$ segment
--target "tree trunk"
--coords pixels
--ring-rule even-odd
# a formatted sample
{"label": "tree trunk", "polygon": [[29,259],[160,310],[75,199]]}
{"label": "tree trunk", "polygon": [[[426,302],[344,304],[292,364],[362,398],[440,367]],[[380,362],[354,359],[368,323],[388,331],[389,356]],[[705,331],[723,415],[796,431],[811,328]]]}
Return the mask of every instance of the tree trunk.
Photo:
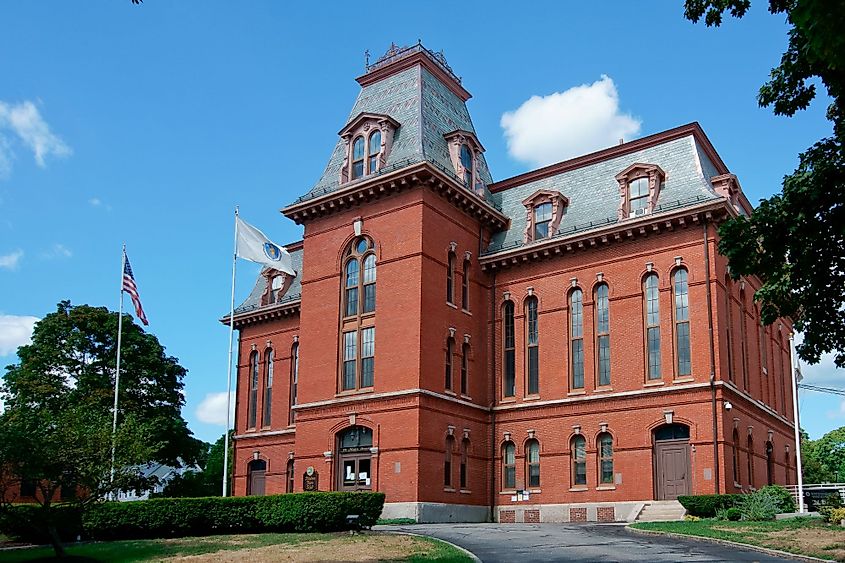
{"label": "tree trunk", "polygon": [[66,554],[64,546],[61,541],[55,525],[52,521],[52,519],[50,519],[47,524],[47,530],[50,540],[52,546],[55,552],[56,558],[64,558]]}

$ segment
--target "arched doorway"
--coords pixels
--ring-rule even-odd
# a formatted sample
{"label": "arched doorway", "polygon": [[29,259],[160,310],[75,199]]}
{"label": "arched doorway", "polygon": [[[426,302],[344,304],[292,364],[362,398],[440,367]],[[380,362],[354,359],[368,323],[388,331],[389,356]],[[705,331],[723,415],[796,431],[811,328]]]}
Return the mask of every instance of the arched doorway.
{"label": "arched doorway", "polygon": [[774,462],[773,445],[771,441],[767,441],[766,445],[767,479],[767,484],[770,485],[774,484]]}
{"label": "arched doorway", "polygon": [[655,492],[655,499],[660,500],[673,500],[682,495],[688,495],[691,491],[691,477],[690,446],[689,442],[690,430],[687,425],[675,423],[660,426],[653,431],[653,457]]}
{"label": "arched doorway", "polygon": [[338,469],[337,482],[338,490],[344,491],[367,490],[372,490],[371,453],[370,449],[373,445],[373,435],[371,429],[361,426],[353,426],[338,434]]}
{"label": "arched doorway", "polygon": [[247,495],[252,496],[263,496],[265,492],[266,461],[258,459],[251,461],[248,465]]}

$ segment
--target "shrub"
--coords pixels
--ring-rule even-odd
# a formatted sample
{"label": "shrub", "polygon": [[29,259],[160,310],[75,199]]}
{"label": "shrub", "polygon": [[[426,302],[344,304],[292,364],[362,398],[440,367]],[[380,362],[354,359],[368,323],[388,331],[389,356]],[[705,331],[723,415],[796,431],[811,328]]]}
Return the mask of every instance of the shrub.
{"label": "shrub", "polygon": [[779,497],[764,488],[749,494],[745,495],[739,507],[742,516],[742,520],[753,521],[762,521],[773,520],[779,509],[778,501]]}
{"label": "shrub", "polygon": [[218,497],[155,499],[131,502],[108,502],[90,506],[83,514],[83,527],[87,537],[99,540],[149,538],[271,531],[287,532],[337,531],[347,528],[346,515],[359,514],[359,525],[367,527],[375,524],[383,508],[384,493],[313,492],[257,497]]}
{"label": "shrub", "polygon": [[709,495],[695,495],[679,496],[678,500],[687,510],[689,514],[705,518],[711,518],[716,516],[717,510],[730,508],[737,505],[745,495],[737,494],[726,494],[718,495],[713,494]]}
{"label": "shrub", "polygon": [[842,508],[842,500],[840,494],[837,492],[829,495],[822,501],[818,509],[819,514],[824,518],[825,522],[831,522],[833,514],[832,514],[835,509]]}
{"label": "shrub", "polygon": [[683,521],[689,521],[694,522],[699,521],[702,519],[700,517],[691,515],[689,514],[685,514],[683,519],[685,520]]}
{"label": "shrub", "polygon": [[741,519],[742,514],[740,509],[736,507],[729,507],[731,508],[719,509],[716,512],[716,519],[724,521],[737,521]]}
{"label": "shrub", "polygon": [[[47,532],[47,516],[45,512],[39,505],[31,504],[18,504],[5,507],[0,512],[0,532],[16,541],[40,544],[49,543],[49,536]],[[79,507],[69,505],[51,506],[53,521],[60,539],[66,542],[73,541],[83,533]]]}
{"label": "shrub", "polygon": [[845,508],[835,508],[830,511],[830,522],[837,525],[841,525],[845,517]]}
{"label": "shrub", "polygon": [[791,492],[784,487],[779,485],[768,485],[759,490],[766,491],[777,499],[778,511],[780,513],[791,513],[797,511],[797,506],[794,498]]}

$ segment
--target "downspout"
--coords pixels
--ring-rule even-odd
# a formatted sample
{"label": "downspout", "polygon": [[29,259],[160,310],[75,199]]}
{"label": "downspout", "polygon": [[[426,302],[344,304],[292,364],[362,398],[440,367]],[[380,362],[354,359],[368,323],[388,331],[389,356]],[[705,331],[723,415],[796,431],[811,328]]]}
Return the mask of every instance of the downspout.
{"label": "downspout", "polygon": [[713,311],[711,291],[711,281],[710,260],[708,238],[708,224],[706,220],[703,223],[704,249],[704,255],[706,274],[706,283],[707,289],[706,298],[708,318],[709,351],[710,365],[710,379],[709,377],[711,395],[713,445],[715,489],[715,494],[720,494],[720,467],[718,441],[718,423],[715,381],[716,374],[715,369],[714,333],[713,320]]}
{"label": "downspout", "polygon": [[496,272],[493,270],[492,277],[491,300],[491,345],[490,378],[491,384],[490,409],[491,447],[490,468],[489,504],[490,508],[490,521],[494,523],[496,491],[495,487],[496,475],[496,464],[495,460],[497,450],[496,446],[495,411],[492,409],[496,402],[496,371],[497,349],[496,344],[497,340],[496,335]]}

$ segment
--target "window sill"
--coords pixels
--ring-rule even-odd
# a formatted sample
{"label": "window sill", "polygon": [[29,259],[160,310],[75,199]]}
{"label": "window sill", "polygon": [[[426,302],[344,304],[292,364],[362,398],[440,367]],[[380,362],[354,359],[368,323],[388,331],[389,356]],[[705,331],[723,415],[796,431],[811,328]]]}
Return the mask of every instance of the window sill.
{"label": "window sill", "polygon": [[580,390],[576,391],[572,391],[567,393],[568,396],[579,396],[586,395],[586,391],[584,390]]}
{"label": "window sill", "polygon": [[613,388],[609,386],[605,386],[603,387],[598,387],[593,391],[596,393],[612,392]]}
{"label": "window sill", "polygon": [[502,397],[504,398],[500,399],[500,403],[515,403],[517,398],[509,396],[507,397]]}
{"label": "window sill", "polygon": [[371,393],[374,391],[374,387],[368,387],[364,388],[339,391],[335,395],[336,398]]}
{"label": "window sill", "polygon": [[463,400],[472,402],[473,399],[469,396],[465,394],[461,394],[460,398]]}
{"label": "window sill", "polygon": [[460,489],[460,494],[471,494],[471,490],[465,489]]}
{"label": "window sill", "polygon": [[604,486],[599,486],[594,490],[599,491],[605,491],[616,490],[616,486],[614,485],[602,485]]}
{"label": "window sill", "polygon": [[444,487],[444,492],[450,492],[452,493],[457,491],[453,488],[449,487]]}
{"label": "window sill", "polygon": [[472,316],[472,314],[469,309],[462,308],[461,311],[465,314],[471,316]]}
{"label": "window sill", "polygon": [[538,394],[531,394],[533,395],[528,395],[523,398],[523,401],[536,401],[541,399],[540,395]]}
{"label": "window sill", "polygon": [[517,494],[517,490],[515,489],[506,489],[499,492],[500,495],[512,496]]}
{"label": "window sill", "polygon": [[569,488],[570,493],[571,492],[585,492],[589,490],[588,487],[584,486],[579,486],[577,487],[573,487]]}
{"label": "window sill", "polygon": [[457,397],[457,393],[449,389],[445,389],[444,392],[444,393],[453,397]]}
{"label": "window sill", "polygon": [[664,386],[665,382],[661,380],[657,380],[653,381],[650,381],[643,384],[644,387],[655,387]]}
{"label": "window sill", "polygon": [[540,488],[537,488],[533,489],[529,488],[528,491],[531,494],[539,494],[542,492]]}
{"label": "window sill", "polygon": [[672,383],[682,383],[691,382],[695,381],[695,378],[691,376],[685,376],[683,377],[674,379]]}
{"label": "window sill", "polygon": [[448,301],[447,300],[446,305],[456,310],[458,309],[458,306],[455,304]]}

